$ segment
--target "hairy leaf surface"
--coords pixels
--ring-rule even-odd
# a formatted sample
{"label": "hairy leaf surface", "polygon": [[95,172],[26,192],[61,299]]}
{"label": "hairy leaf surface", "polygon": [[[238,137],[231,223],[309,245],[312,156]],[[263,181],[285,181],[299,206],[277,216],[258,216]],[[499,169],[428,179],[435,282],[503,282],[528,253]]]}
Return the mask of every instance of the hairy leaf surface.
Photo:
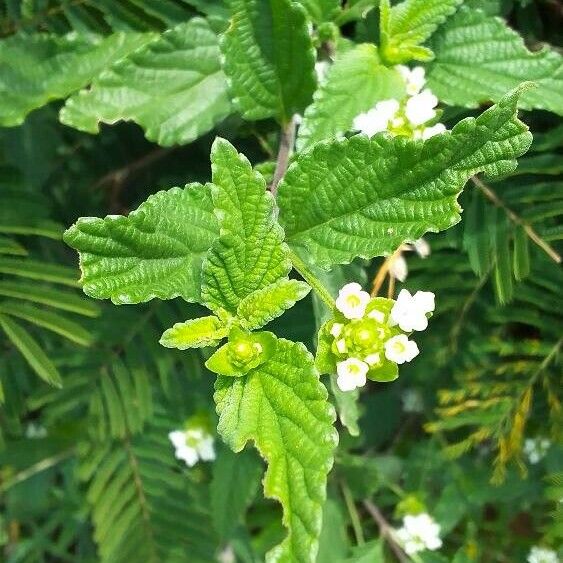
{"label": "hairy leaf surface", "polygon": [[332,465],[333,450],[338,439],[332,425],[335,417],[332,406],[328,403],[326,390],[319,381],[312,357],[302,344],[280,339],[274,356],[266,363],[241,378],[218,377],[215,398],[219,417],[218,431],[225,441],[234,451],[241,451],[249,440],[253,440],[268,464],[264,484],[265,494],[280,501],[283,508],[283,522],[289,531],[285,540],[268,554],[268,561],[314,562],[316,556],[318,539],[321,530],[322,508],[326,493],[326,476]]}
{"label": "hairy leaf surface", "polygon": [[188,143],[211,129],[230,113],[226,79],[221,69],[217,36],[204,19],[194,18],[166,32],[157,40],[118,62],[96,80],[88,90],[81,91],[68,100],[60,115],[62,122],[86,132],[98,133],[100,121],[112,124],[122,120],[130,120],[139,124],[146,132],[147,138],[164,146]]}
{"label": "hairy leaf surface", "polygon": [[476,119],[468,118],[458,123],[451,133],[436,136],[424,142],[380,134],[370,139],[360,134],[346,140],[322,143],[298,157],[288,170],[279,190],[280,217],[290,244],[306,247],[312,258],[322,267],[349,262],[356,257],[370,258],[391,253],[404,241],[419,239],[426,231],[439,232],[457,223],[461,217],[457,198],[466,181],[481,170],[489,176],[505,175],[516,168],[516,158],[524,154],[531,144],[531,135],[525,125],[516,118],[516,107],[520,90],[511,93]]}
{"label": "hairy leaf surface", "polygon": [[254,291],[270,284],[287,275],[291,267],[283,242],[283,233],[274,217],[274,199],[266,189],[265,179],[254,170],[247,159],[225,140],[217,139],[213,146],[211,155],[213,183],[211,187],[214,207],[220,226],[220,236],[209,253],[204,265],[202,296],[206,305],[214,311],[223,309],[235,315],[239,303]]}
{"label": "hairy leaf surface", "polygon": [[191,184],[182,189],[176,188],[153,195],[136,210],[126,216],[108,216],[103,219],[87,217],[79,219],[76,224],[66,231],[64,238],[67,243],[80,252],[83,289],[86,294],[99,299],[110,298],[116,304],[144,302],[154,298],[169,299],[180,296],[188,301],[198,301],[200,294],[202,260],[218,234],[218,225],[212,210],[212,204],[209,188],[198,184]]}
{"label": "hairy leaf surface", "polygon": [[104,39],[97,37],[72,34],[60,37],[47,34],[37,34],[29,36],[16,35],[0,42],[0,96],[2,100],[0,107],[0,126],[15,126],[21,124],[29,112],[54,100],[64,98],[88,84],[113,62],[117,61],[139,47],[155,39],[156,33],[116,33]]}
{"label": "hairy leaf surface", "polygon": [[227,337],[228,331],[217,317],[213,316],[208,316],[195,319],[191,319],[181,323],[177,323],[172,327],[164,332],[160,340],[160,344],[169,348],[175,348],[183,350],[191,348],[196,348],[208,346],[216,346],[222,338]]}
{"label": "hairy leaf surface", "polygon": [[519,107],[526,109],[544,109],[563,115],[563,56],[546,46],[542,50],[532,53],[526,47],[521,37],[500,18],[488,16],[480,10],[462,8],[440,28],[433,37],[431,46],[436,56],[429,69],[428,84],[435,94],[445,103],[466,107],[476,107],[483,103],[500,100],[506,91],[515,87],[524,80],[535,81],[537,88],[523,93],[519,101]]}
{"label": "hairy leaf surface", "polygon": [[382,65],[375,45],[361,44],[339,56],[329,71],[326,79],[315,93],[313,102],[305,112],[303,122],[300,128],[297,143],[298,150],[302,150],[317,142],[343,133],[351,129],[354,119],[358,114],[368,111],[379,101],[392,98],[401,99],[405,93],[404,82],[399,73]]}
{"label": "hairy leaf surface", "polygon": [[381,1],[380,11],[381,15],[380,26],[382,56],[388,64],[404,63],[414,59],[422,61],[429,60],[434,57],[430,49],[421,46],[447,17],[454,13],[463,0],[406,0],[391,7],[389,0]]}
{"label": "hairy leaf surface", "polygon": [[296,113],[301,113],[309,103],[315,87],[314,66],[315,56],[308,27],[304,8],[291,0],[229,0],[231,12],[231,23],[222,43],[222,51],[224,55],[224,69],[230,81],[235,106],[245,118],[251,120],[275,117],[282,121],[287,121]]}

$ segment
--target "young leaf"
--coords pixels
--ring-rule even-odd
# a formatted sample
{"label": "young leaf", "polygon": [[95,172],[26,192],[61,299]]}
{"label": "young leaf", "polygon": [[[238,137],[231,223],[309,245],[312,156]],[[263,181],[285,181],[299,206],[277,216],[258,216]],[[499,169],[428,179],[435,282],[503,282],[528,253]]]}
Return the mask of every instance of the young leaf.
{"label": "young leaf", "polygon": [[516,118],[516,106],[522,88],[512,92],[477,118],[468,118],[458,123],[450,133],[439,135],[422,142],[380,134],[370,139],[361,135],[346,140],[323,143],[300,155],[290,167],[279,189],[280,218],[290,244],[305,247],[317,264],[326,268],[338,263],[347,263],[357,257],[370,258],[391,253],[404,241],[418,239],[427,231],[438,232],[458,223],[460,209],[457,198],[466,181],[481,170],[491,177],[508,173],[516,168],[516,159],[530,147],[531,136],[526,126]]}
{"label": "young leaf", "polygon": [[219,234],[208,187],[197,184],[190,184],[183,189],[175,188],[155,194],[128,216],[108,216],[104,219],[86,217],[78,220],[64,235],[65,242],[80,252],[80,262],[84,292],[88,295],[99,299],[110,298],[116,304],[145,302],[153,298],[168,299],[180,296],[187,301],[198,301],[200,294],[201,265],[203,258]]}
{"label": "young leaf", "polygon": [[136,51],[110,68],[96,79],[90,88],[79,92],[68,100],[60,115],[61,122],[90,133],[99,132],[99,122],[112,123],[122,120],[132,120],[145,129],[147,138],[165,146],[188,143],[211,129],[230,113],[230,104],[227,93],[226,79],[220,67],[218,39],[205,19],[194,18],[166,32],[157,40]]}
{"label": "young leaf", "polygon": [[312,20],[317,24],[330,21],[336,16],[338,15],[340,8],[340,0],[297,0],[305,9]]}
{"label": "young leaf", "polygon": [[273,196],[267,191],[263,177],[253,170],[247,159],[225,140],[216,139],[211,154],[213,181],[211,188],[215,211],[220,223],[220,238],[215,242],[204,263],[202,297],[205,304],[214,311],[223,309],[234,315],[240,302],[251,293],[268,285],[287,275],[291,267],[283,242],[283,232],[275,220]]}
{"label": "young leaf", "polygon": [[0,109],[0,126],[15,126],[21,124],[29,112],[53,100],[63,98],[69,95],[90,83],[104,69],[139,47],[155,39],[156,33],[116,33],[105,38],[72,34],[62,37],[44,34],[26,35],[15,35],[0,42],[0,95],[2,102]]}
{"label": "young leaf", "polygon": [[37,374],[40,377],[48,383],[57,387],[62,387],[62,379],[56,367],[31,335],[15,321],[8,316],[4,315],[0,315],[0,326],[14,346],[19,350],[22,355]]}
{"label": "young leaf", "polygon": [[249,330],[254,330],[260,328],[281,315],[287,310],[294,306],[296,302],[304,298],[310,291],[310,286],[304,282],[285,278],[256,291],[244,298],[240,303],[237,309],[237,315],[244,323],[245,327]]}
{"label": "young leaf", "polygon": [[404,81],[396,70],[387,68],[381,63],[376,46],[369,44],[361,44],[339,55],[329,71],[326,79],[315,93],[313,103],[306,109],[297,141],[297,150],[302,150],[321,140],[336,136],[351,129],[354,119],[358,114],[368,111],[379,101],[392,98],[401,99],[405,94]]}
{"label": "young leaf", "polygon": [[298,4],[289,0],[229,0],[231,12],[231,23],[220,46],[224,55],[224,70],[229,79],[235,105],[245,119],[253,120],[274,117],[285,123],[296,113],[301,113],[310,102],[315,86],[314,65],[315,57],[304,9]]}
{"label": "young leaf", "polygon": [[213,316],[207,316],[178,323],[164,332],[160,340],[160,344],[165,347],[183,350],[191,348],[196,348],[210,346],[216,346],[222,338],[227,337],[228,331],[217,317]]}
{"label": "young leaf", "polygon": [[433,58],[432,50],[421,46],[447,17],[454,13],[463,0],[405,0],[391,8],[389,0],[382,0],[380,7],[380,22],[381,56],[389,65],[408,62],[413,59],[421,61],[427,61]]}
{"label": "young leaf", "polygon": [[544,109],[563,115],[563,57],[549,46],[533,53],[527,49],[521,37],[507,26],[501,18],[488,16],[481,11],[462,8],[439,29],[432,39],[431,46],[436,56],[428,71],[428,85],[444,103],[466,107],[476,107],[491,100],[499,101],[506,91],[516,86],[524,80],[534,81],[538,87],[523,93],[518,104],[522,109]]}
{"label": "young leaf", "polygon": [[288,530],[287,538],[268,554],[267,561],[289,561],[314,562],[321,528],[322,508],[326,493],[326,476],[332,465],[337,436],[333,428],[334,412],[313,365],[313,358],[302,344],[280,339],[273,357],[266,363],[241,378],[218,377],[215,396],[219,418],[218,430],[225,441],[235,452],[241,451],[249,440],[253,440],[268,464],[264,484],[265,494],[280,501],[283,508],[283,522]]}

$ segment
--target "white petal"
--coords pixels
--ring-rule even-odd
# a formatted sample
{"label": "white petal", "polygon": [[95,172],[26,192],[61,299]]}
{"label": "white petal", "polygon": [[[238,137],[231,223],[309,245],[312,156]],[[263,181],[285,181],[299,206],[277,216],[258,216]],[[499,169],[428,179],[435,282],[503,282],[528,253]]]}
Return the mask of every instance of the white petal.
{"label": "white petal", "polygon": [[168,436],[170,441],[171,441],[175,448],[179,448],[186,445],[186,435],[184,431],[173,431],[168,434]]}
{"label": "white petal", "polygon": [[213,437],[209,436],[202,440],[202,441],[198,446],[197,450],[200,458],[205,461],[211,461],[215,459],[216,455],[215,456],[214,442]]}
{"label": "white petal", "polygon": [[343,329],[343,324],[339,323],[334,323],[330,329],[330,333],[334,338],[338,338],[340,335]]}
{"label": "white petal", "polygon": [[346,285],[339,291],[339,295],[335,302],[336,307],[347,319],[359,319],[363,317],[367,305],[371,299],[369,293],[362,290],[360,285],[356,283],[351,283]]}
{"label": "white petal", "polygon": [[407,276],[408,272],[408,268],[407,263],[403,255],[401,254],[393,259],[390,266],[389,271],[390,275],[399,281],[404,282]]}
{"label": "white petal", "polygon": [[447,130],[444,124],[438,123],[433,126],[424,128],[421,134],[421,139],[426,140],[432,137],[443,133]]}
{"label": "white petal", "polygon": [[412,125],[417,126],[421,125],[432,119],[436,116],[436,112],[434,109],[438,103],[438,99],[428,90],[424,90],[424,91],[411,97],[407,101],[405,109],[405,115]]}
{"label": "white petal", "polygon": [[196,464],[199,458],[196,449],[186,446],[185,447],[176,449],[176,458],[185,461],[186,464],[191,467]]}
{"label": "white petal", "polygon": [[375,309],[371,311],[370,311],[367,316],[374,319],[378,322],[380,323],[384,323],[385,319],[385,314],[381,311]]}
{"label": "white petal", "polygon": [[365,357],[364,361],[370,366],[377,364],[379,364],[381,359],[381,355],[378,353],[374,353]]}
{"label": "white petal", "polygon": [[337,379],[337,384],[340,390],[344,392],[351,391],[355,389],[356,387],[355,381],[347,376],[348,375],[339,375]]}
{"label": "white petal", "polygon": [[421,291],[417,291],[413,297],[413,300],[416,307],[425,313],[429,313],[435,311],[435,294],[432,292]]}
{"label": "white petal", "polygon": [[358,115],[354,120],[353,125],[353,129],[357,130],[371,137],[372,136],[379,132],[385,131],[388,125],[388,121],[387,117],[379,112],[374,108],[365,113]]}
{"label": "white petal", "polygon": [[401,334],[393,337],[386,341],[384,345],[385,353],[385,357],[389,360],[398,364],[402,364],[411,361],[419,352],[418,347],[415,342],[408,340],[407,335]]}
{"label": "white petal", "polygon": [[336,349],[337,349],[339,353],[343,354],[346,352],[347,348],[346,342],[345,339],[341,339],[337,341],[336,342]]}
{"label": "white petal", "polygon": [[424,258],[430,255],[431,251],[430,246],[424,238],[421,238],[414,241],[413,245],[415,250],[420,257]]}

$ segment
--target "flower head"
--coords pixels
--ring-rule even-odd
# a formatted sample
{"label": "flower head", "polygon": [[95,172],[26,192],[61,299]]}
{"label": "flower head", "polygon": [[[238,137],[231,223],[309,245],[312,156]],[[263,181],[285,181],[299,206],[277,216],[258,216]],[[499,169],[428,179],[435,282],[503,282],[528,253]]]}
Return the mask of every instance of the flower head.
{"label": "flower head", "polygon": [[550,549],[542,547],[533,546],[530,551],[527,558],[527,563],[558,563],[559,559],[557,553]]}
{"label": "flower head", "polygon": [[536,464],[540,462],[545,456],[551,444],[550,440],[543,438],[527,438],[524,443],[524,452],[528,458],[529,462],[532,464]]}
{"label": "flower head", "polygon": [[367,304],[370,300],[370,294],[362,290],[360,284],[356,283],[348,283],[340,291],[335,303],[338,310],[348,319],[358,319],[363,318]]}
{"label": "flower head", "polygon": [[426,330],[428,324],[427,314],[433,312],[435,308],[435,298],[434,293],[430,292],[417,291],[414,296],[406,289],[402,289],[391,312],[390,319],[390,326],[398,325],[400,329],[406,332]]}
{"label": "flower head", "polygon": [[406,85],[406,91],[409,96],[413,96],[419,93],[423,87],[426,81],[424,68],[419,66],[411,69],[403,65],[398,65],[396,68],[402,76]]}
{"label": "flower head", "polygon": [[348,358],[348,359],[337,363],[337,384],[341,391],[349,391],[365,385],[367,380],[366,375],[369,369],[369,365],[366,363],[356,358]]}
{"label": "flower head", "polygon": [[440,537],[440,527],[429,514],[423,513],[416,515],[406,515],[403,519],[403,527],[396,531],[396,536],[403,546],[406,553],[410,555],[426,550],[438,550],[442,545],[442,541]]}
{"label": "flower head", "polygon": [[169,433],[168,436],[175,448],[175,458],[184,460],[186,464],[190,467],[194,466],[199,460],[206,461],[215,460],[214,440],[212,435],[203,427],[198,427],[194,426],[185,430],[176,430]]}
{"label": "flower head", "polygon": [[399,101],[392,99],[377,102],[374,108],[365,113],[360,114],[354,119],[353,128],[371,137],[379,132],[387,130],[389,123],[395,118],[400,106]]}
{"label": "flower head", "polygon": [[420,353],[417,344],[413,341],[409,340],[405,334],[399,334],[386,341],[384,346],[385,350],[385,357],[389,360],[398,364],[402,364],[410,361]]}
{"label": "flower head", "polygon": [[435,118],[436,116],[436,112],[434,108],[438,105],[438,98],[428,89],[409,98],[406,103],[405,110],[405,114],[412,125],[419,126]]}

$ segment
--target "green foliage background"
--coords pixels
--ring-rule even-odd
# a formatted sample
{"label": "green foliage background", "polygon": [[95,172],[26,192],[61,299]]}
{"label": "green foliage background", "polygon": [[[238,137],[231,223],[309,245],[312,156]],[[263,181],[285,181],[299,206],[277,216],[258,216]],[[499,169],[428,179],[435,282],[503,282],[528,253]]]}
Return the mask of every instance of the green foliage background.
{"label": "green foliage background", "polygon": [[[0,560],[10,562],[209,562],[227,552],[239,562],[258,562],[285,537],[279,505],[263,495],[260,483],[267,466],[251,447],[236,455],[217,438],[218,460],[189,469],[175,459],[167,434],[195,413],[205,412],[217,423],[213,398],[214,376],[204,366],[210,350],[172,350],[158,345],[163,332],[179,321],[207,315],[204,308],[192,302],[200,270],[189,255],[179,266],[125,294],[112,281],[86,280],[85,293],[123,303],[166,294],[180,280],[186,292],[169,301],[153,300],[131,308],[88,298],[80,291],[76,255],[62,240],[62,232],[79,217],[129,213],[158,191],[210,179],[210,148],[216,136],[227,138],[271,184],[282,124],[296,112],[304,115],[296,141],[299,150],[350,129],[353,117],[400,90],[389,67],[404,60],[425,62],[430,86],[446,106],[441,120],[451,129],[462,118],[475,115],[526,79],[539,85],[522,95],[520,118],[530,127],[535,140],[514,171],[494,180],[471,178],[460,199],[464,220],[445,232],[425,235],[433,253],[424,260],[409,252],[406,288],[435,291],[437,308],[429,329],[421,338],[422,354],[391,384],[368,383],[359,396],[342,394],[328,375],[322,378],[337,409],[340,441],[328,482],[318,563],[396,560],[370,507],[374,505],[391,525],[400,526],[401,511],[423,507],[442,525],[443,549],[420,557],[424,562],[523,561],[532,545],[560,546],[563,530],[560,499],[563,494],[561,431],[561,247],[563,108],[560,44],[561,15],[551,1],[469,0],[462,2],[409,2],[417,11],[423,3],[435,22],[404,36],[409,16],[393,10],[380,34],[378,2],[370,0],[233,1],[169,0],[3,0],[0,4],[0,518]],[[311,293],[267,327],[278,336],[302,342],[313,352],[315,334],[326,313],[320,300]],[[317,274],[332,294],[353,279],[368,287],[386,262],[359,258]],[[525,437],[549,437],[553,444],[543,462],[530,466],[521,450]],[[314,250],[323,266],[371,255],[360,248],[341,253],[321,242]],[[169,235],[193,236],[194,222],[178,204]],[[318,86],[310,71],[315,59],[335,58],[329,79]],[[308,209],[297,205],[283,224],[289,239],[302,239],[295,217]],[[318,160],[361,144],[345,141],[311,151]],[[409,233],[395,240],[371,232],[379,254],[392,252]],[[291,186],[297,187],[302,159],[280,186],[280,206]],[[423,402],[420,412],[404,410],[406,395],[415,391]],[[273,23],[267,34],[254,14],[266,5]],[[233,432],[232,446],[240,450],[248,438]],[[225,33],[231,11],[240,23]],[[262,55],[277,48],[280,55],[263,63]],[[314,46],[304,29],[314,25]],[[197,203],[212,216],[209,201]],[[329,238],[330,226],[323,226],[321,237]],[[452,223],[452,212],[438,226]]]}

